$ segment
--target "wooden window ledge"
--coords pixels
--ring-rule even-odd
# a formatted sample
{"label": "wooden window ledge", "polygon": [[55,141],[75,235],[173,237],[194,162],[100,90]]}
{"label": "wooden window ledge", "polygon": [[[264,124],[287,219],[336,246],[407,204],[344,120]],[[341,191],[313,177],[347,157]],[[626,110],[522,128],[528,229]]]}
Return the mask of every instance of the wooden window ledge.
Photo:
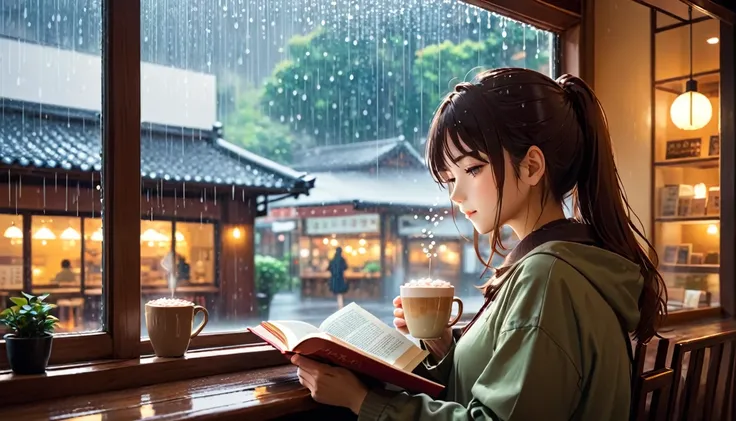
{"label": "wooden window ledge", "polygon": [[207,350],[191,350],[183,358],[159,358],[148,356],[130,360],[99,361],[90,363],[50,367],[45,374],[20,376],[8,371],[0,372],[0,420],[25,415],[25,419],[82,419],[86,421],[102,420],[169,419],[273,419],[289,414],[302,414],[306,411],[328,412],[331,419],[342,418],[343,412],[316,404],[296,379],[296,368],[279,352],[264,343],[244,346]]}
{"label": "wooden window ledge", "polygon": [[[345,411],[322,406],[312,400],[307,389],[301,386],[296,377],[296,368],[289,364],[269,368],[208,376],[187,380],[182,380],[95,394],[89,394],[3,407],[0,411],[0,419],[40,419],[55,420],[66,419],[124,421],[144,419],[151,420],[186,420],[299,419],[309,413],[310,418],[314,415],[329,415],[328,419],[351,419],[351,414]],[[44,396],[45,390],[40,388],[32,395],[37,398]]]}

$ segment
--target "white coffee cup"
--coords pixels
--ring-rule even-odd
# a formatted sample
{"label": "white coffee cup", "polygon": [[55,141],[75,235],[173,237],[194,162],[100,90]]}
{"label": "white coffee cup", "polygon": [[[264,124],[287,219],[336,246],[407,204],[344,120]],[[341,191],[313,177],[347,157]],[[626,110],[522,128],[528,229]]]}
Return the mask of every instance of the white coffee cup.
{"label": "white coffee cup", "polygon": [[[463,309],[463,304],[460,298],[454,296],[455,291],[454,286],[447,284],[442,286],[406,285],[400,287],[400,293],[404,315],[408,331],[414,337],[418,339],[440,339],[445,329],[456,324],[462,315]],[[453,301],[458,304],[458,311],[456,316],[450,321]]]}

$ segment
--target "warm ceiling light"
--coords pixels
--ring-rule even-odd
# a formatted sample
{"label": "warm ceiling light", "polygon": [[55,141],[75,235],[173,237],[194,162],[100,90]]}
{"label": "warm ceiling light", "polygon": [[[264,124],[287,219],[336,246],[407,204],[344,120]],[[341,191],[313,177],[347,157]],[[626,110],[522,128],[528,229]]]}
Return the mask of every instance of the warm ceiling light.
{"label": "warm ceiling light", "polygon": [[233,238],[238,239],[242,238],[241,237],[241,233],[240,229],[236,227],[232,230],[232,234]]}
{"label": "warm ceiling light", "polygon": [[74,229],[75,228],[69,227],[63,231],[59,237],[63,240],[73,241],[80,240],[81,238],[81,234]]}
{"label": "warm ceiling light", "polygon": [[719,42],[719,38],[717,37],[711,37],[707,39],[707,43],[713,45],[718,43]]}
{"label": "warm ceiling light", "polygon": [[5,230],[4,235],[5,238],[14,239],[22,239],[23,237],[23,233],[21,229],[17,227],[13,222],[10,227],[9,227]]}
{"label": "warm ceiling light", "polygon": [[701,93],[697,92],[697,82],[691,79],[687,84],[687,88],[686,92],[677,97],[671,106],[670,115],[673,123],[679,128],[683,130],[697,130],[706,126],[710,121],[712,117],[712,106],[710,101],[706,96]]}
{"label": "warm ceiling light", "polygon": [[33,236],[33,238],[37,240],[55,240],[56,236],[51,230],[46,227],[41,227]]}
{"label": "warm ceiling light", "polygon": [[99,228],[99,229],[94,232],[91,236],[91,239],[92,241],[101,242],[103,241],[103,236],[102,227]]}
{"label": "warm ceiling light", "polygon": [[148,229],[141,234],[141,242],[161,242],[170,241],[170,237],[158,232],[154,229]]}

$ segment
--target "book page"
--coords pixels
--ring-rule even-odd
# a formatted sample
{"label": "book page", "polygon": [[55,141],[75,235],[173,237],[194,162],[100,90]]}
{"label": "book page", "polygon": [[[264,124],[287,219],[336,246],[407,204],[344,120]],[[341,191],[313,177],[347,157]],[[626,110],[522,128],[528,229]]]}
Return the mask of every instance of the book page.
{"label": "book page", "polygon": [[388,326],[375,316],[354,303],[351,303],[329,317],[320,325],[320,330],[338,338],[363,351],[392,365],[411,348],[416,347],[412,342],[399,332]]}
{"label": "book page", "polygon": [[310,335],[321,334],[320,330],[316,327],[308,323],[299,321],[269,321],[268,323],[277,328],[285,336],[286,340],[285,344],[289,349],[293,349],[301,340]]}

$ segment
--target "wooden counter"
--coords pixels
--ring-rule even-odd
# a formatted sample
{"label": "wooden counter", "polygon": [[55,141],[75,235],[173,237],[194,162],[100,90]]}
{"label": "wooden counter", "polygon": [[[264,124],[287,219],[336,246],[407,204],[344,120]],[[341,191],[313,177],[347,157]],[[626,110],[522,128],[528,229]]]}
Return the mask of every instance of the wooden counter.
{"label": "wooden counter", "polygon": [[[369,273],[353,272],[347,271],[345,274],[345,280],[349,286],[349,290],[345,295],[345,299],[377,299],[381,297],[381,291],[382,281],[379,273]],[[316,297],[323,298],[327,297],[331,298],[333,295],[329,288],[330,272],[305,272],[300,275],[303,297]]]}

